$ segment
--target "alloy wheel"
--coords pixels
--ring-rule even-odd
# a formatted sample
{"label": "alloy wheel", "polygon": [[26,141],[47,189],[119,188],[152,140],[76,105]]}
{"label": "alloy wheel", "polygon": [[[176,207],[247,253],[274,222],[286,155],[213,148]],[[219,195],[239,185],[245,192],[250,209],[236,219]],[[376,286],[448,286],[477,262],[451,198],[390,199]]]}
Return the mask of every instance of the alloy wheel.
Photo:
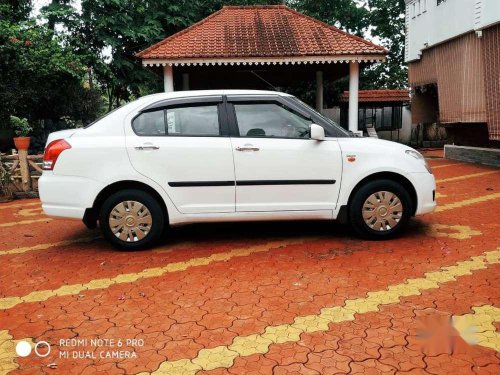
{"label": "alloy wheel", "polygon": [[376,231],[387,231],[396,227],[400,221],[403,215],[403,206],[398,196],[392,192],[384,191],[380,191],[372,194],[366,199],[362,207],[362,214],[365,224],[370,228]]}
{"label": "alloy wheel", "polygon": [[152,216],[148,208],[142,203],[135,201],[124,201],[117,204],[111,211],[109,217],[109,226],[113,234],[122,241],[129,242],[137,242],[145,238],[151,230],[152,224]]}

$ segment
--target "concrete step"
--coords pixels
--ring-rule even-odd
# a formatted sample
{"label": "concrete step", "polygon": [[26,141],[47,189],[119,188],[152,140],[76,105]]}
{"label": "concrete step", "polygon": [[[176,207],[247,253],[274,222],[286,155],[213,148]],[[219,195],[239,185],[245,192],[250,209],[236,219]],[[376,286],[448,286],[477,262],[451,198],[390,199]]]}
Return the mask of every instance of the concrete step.
{"label": "concrete step", "polygon": [[374,127],[368,127],[367,129],[367,133],[369,137],[379,138],[378,137],[378,136],[376,131]]}

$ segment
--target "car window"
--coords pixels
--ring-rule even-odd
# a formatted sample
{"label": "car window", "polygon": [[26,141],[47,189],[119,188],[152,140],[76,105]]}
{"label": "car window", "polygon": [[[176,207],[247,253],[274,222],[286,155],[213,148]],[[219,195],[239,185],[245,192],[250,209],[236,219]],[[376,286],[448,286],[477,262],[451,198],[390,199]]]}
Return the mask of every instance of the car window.
{"label": "car window", "polygon": [[167,109],[167,131],[169,135],[185,135],[216,136],[221,134],[220,130],[218,114],[218,110],[216,105],[211,105],[209,106],[198,106],[171,108]]}
{"label": "car window", "polygon": [[177,136],[217,136],[221,134],[218,113],[217,105],[209,105],[207,106],[195,106],[177,107],[142,113],[133,120],[132,126],[136,134],[140,136],[162,136],[166,135]]}
{"label": "car window", "polygon": [[240,136],[245,137],[269,137],[292,138],[309,138],[309,126],[312,121],[277,103],[247,103],[241,104],[239,103],[234,105]]}
{"label": "car window", "polygon": [[157,110],[159,111],[147,112],[142,113],[133,120],[132,126],[136,134],[142,136],[158,136],[165,135],[165,119],[164,110]]}

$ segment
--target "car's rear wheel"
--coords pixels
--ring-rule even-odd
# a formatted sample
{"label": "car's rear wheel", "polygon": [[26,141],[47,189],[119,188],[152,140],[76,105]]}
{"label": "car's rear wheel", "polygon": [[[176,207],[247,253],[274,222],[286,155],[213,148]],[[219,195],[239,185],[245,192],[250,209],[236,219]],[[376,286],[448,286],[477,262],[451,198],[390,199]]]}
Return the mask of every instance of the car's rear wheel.
{"label": "car's rear wheel", "polygon": [[350,222],[357,233],[366,238],[377,239],[387,239],[395,236],[405,228],[411,215],[412,209],[412,202],[409,194],[401,184],[391,180],[375,180],[369,182],[356,191],[350,206]]}
{"label": "car's rear wheel", "polygon": [[137,250],[147,248],[153,246],[161,237],[164,227],[165,220],[162,208],[157,200],[149,194],[141,190],[131,189],[119,191],[113,194],[105,200],[101,208],[99,217],[100,227],[105,238],[110,241],[113,245],[122,250]]}

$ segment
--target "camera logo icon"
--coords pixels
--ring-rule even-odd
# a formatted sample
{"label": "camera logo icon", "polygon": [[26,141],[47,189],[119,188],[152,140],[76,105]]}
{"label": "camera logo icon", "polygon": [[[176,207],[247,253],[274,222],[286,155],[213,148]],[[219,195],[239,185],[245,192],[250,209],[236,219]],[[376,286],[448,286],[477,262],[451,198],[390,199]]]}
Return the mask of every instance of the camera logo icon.
{"label": "camera logo icon", "polygon": [[[34,351],[37,356],[43,358],[49,355],[51,351],[51,347],[49,343],[45,341],[40,341],[34,344]],[[16,354],[20,357],[26,357],[30,355],[32,351],[32,343],[23,340],[18,342],[16,346]]]}

